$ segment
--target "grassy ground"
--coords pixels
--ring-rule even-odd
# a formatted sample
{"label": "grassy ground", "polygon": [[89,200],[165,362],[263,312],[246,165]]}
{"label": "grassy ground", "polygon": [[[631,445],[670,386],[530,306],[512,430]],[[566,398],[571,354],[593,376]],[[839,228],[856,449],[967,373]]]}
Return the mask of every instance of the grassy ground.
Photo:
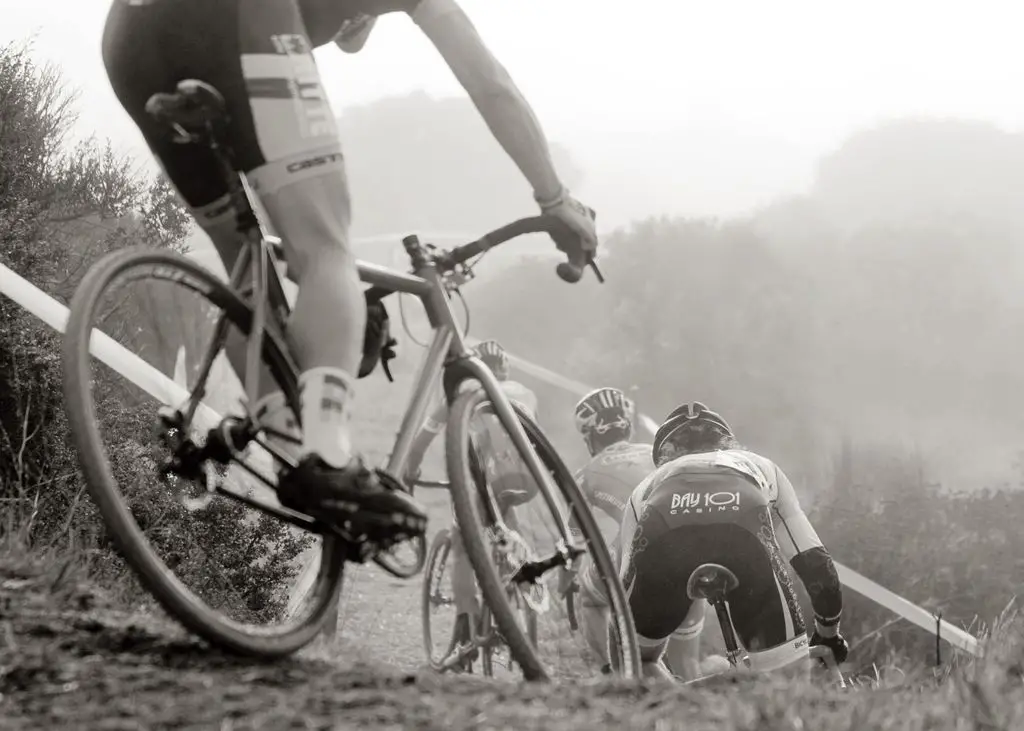
{"label": "grassy ground", "polygon": [[[0,558],[0,715],[5,729],[146,729],[150,728],[241,729],[413,728],[422,729],[675,729],[728,731],[828,729],[858,731],[862,729],[909,730],[1018,729],[1024,727],[1024,693],[1019,666],[1009,663],[1011,641],[1002,643],[1001,657],[973,668],[960,668],[941,683],[925,675],[878,688],[827,689],[777,678],[725,680],[701,689],[662,683],[603,681],[555,685],[506,683],[409,670],[381,661],[377,637],[387,634],[383,612],[364,626],[376,628],[375,637],[344,639],[336,655],[316,657],[314,650],[275,664],[239,660],[210,649],[160,617],[126,615],[61,567],[9,555]],[[360,601],[354,593],[350,609]]]}
{"label": "grassy ground", "polygon": [[[240,660],[207,647],[160,614],[126,613],[112,597],[98,592],[66,565],[9,551],[0,557],[0,715],[4,729],[74,728],[317,729],[335,728],[652,729],[734,730],[875,729],[1024,729],[1024,690],[1016,657],[1021,644],[1009,628],[1004,631],[995,657],[976,666],[955,668],[938,680],[930,672],[886,674],[879,683],[861,683],[845,691],[781,678],[731,678],[697,688],[669,684],[597,680],[578,683],[526,684],[436,675],[424,669],[419,607],[420,578],[399,582],[373,566],[355,566],[349,571],[342,599],[340,634],[334,645],[310,647],[291,660],[271,664]],[[396,432],[409,384],[408,366],[393,386],[378,374],[361,382],[358,442],[374,460],[383,459]],[[430,535],[451,522],[445,493],[420,493],[431,512]],[[441,474],[439,451],[434,450],[424,475]]]}

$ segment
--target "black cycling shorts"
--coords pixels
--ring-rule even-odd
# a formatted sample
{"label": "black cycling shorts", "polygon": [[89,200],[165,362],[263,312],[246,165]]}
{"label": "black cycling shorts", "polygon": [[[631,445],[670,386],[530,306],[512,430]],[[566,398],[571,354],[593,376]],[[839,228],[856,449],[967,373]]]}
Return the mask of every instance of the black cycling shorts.
{"label": "black cycling shorts", "polygon": [[653,489],[640,504],[638,521],[632,536],[622,536],[626,552],[622,575],[638,634],[653,641],[666,638],[681,625],[692,605],[685,588],[692,572],[703,563],[718,563],[730,569],[739,580],[739,587],[727,596],[735,630],[744,647],[751,652],[777,647],[806,632],[795,591],[775,539],[767,497],[750,480],[730,470],[718,470],[710,474],[678,474]]}
{"label": "black cycling shorts", "polygon": [[[147,116],[144,105],[153,93],[174,91],[179,80],[198,79],[213,85],[225,98],[229,118],[227,133],[238,167],[247,173],[267,163],[266,131],[261,145],[251,103],[263,99],[294,99],[292,128],[324,127],[324,115],[329,115],[330,137],[336,140],[332,112],[314,69],[310,72],[308,59],[313,47],[330,41],[352,9],[344,2],[304,1],[310,6],[307,18],[315,29],[311,41],[300,2],[296,0],[160,0],[130,5],[124,0],[115,0],[108,15],[102,42],[103,59],[113,90],[186,202],[194,208],[205,206],[224,196],[227,191],[211,152],[202,146],[173,144],[166,129]],[[248,80],[243,72],[243,55],[261,61],[280,59],[282,63],[264,63],[268,70],[260,79],[260,68],[250,71]],[[311,146],[322,145],[323,139],[311,135]],[[299,70],[289,71],[289,61],[308,61],[294,66]],[[289,127],[284,125],[280,137],[290,137]],[[275,109],[267,126],[272,127],[278,113]]]}

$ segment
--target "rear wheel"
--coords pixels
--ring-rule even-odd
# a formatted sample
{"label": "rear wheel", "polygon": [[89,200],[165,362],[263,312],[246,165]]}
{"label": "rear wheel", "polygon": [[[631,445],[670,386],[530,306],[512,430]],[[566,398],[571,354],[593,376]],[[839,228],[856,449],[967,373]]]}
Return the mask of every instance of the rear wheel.
{"label": "rear wheel", "polygon": [[[307,530],[313,520],[295,513],[293,526],[284,520],[274,491],[245,471],[255,470],[275,485],[271,455],[252,441],[226,466],[203,462],[207,476],[242,500],[207,491],[203,480],[163,474],[159,467],[170,458],[169,440],[203,442],[226,414],[245,416],[240,406],[242,390],[222,351],[204,376],[201,356],[213,340],[233,329],[244,338],[249,332],[254,314],[232,289],[192,260],[171,252],[136,248],[117,251],[101,259],[85,276],[72,300],[63,348],[64,394],[71,433],[88,488],[119,554],[158,603],[185,627],[214,644],[239,653],[267,657],[287,655],[309,643],[336,609],[344,569],[345,549],[333,536],[320,540]],[[266,332],[262,358],[298,422],[298,397],[295,375],[279,338]],[[319,565],[303,598],[296,600],[293,590],[301,554],[320,553]],[[172,429],[158,419],[157,409],[166,404],[178,409]],[[190,390],[211,397],[189,417]],[[159,372],[173,369],[178,385]],[[190,348],[197,366],[188,368]]]}
{"label": "rear wheel", "polygon": [[[570,627],[564,604],[553,597],[559,569],[554,566],[532,583],[513,581],[513,577],[521,566],[554,556],[569,514],[574,514],[603,593],[608,597],[611,641],[608,648],[613,665],[626,677],[639,676],[639,650],[631,615],[616,569],[590,508],[573,477],[539,427],[522,410],[516,410],[530,443],[551,476],[557,493],[549,496],[557,508],[554,512],[542,492],[525,505],[515,507],[519,529],[511,529],[499,516],[491,468],[497,460],[505,465],[517,463],[522,471],[527,468],[484,390],[475,388],[458,396],[450,409],[446,438],[446,452],[453,504],[460,530],[483,597],[503,638],[527,679],[598,676],[603,662]],[[531,638],[530,617],[517,611],[520,600],[530,607],[536,629]]]}
{"label": "rear wheel", "polygon": [[455,639],[454,633],[456,616],[454,596],[451,587],[451,580],[449,559],[452,543],[449,529],[441,529],[432,541],[426,561],[426,570],[423,583],[421,608],[424,646],[429,665],[436,670],[442,669],[442,663],[454,649]]}

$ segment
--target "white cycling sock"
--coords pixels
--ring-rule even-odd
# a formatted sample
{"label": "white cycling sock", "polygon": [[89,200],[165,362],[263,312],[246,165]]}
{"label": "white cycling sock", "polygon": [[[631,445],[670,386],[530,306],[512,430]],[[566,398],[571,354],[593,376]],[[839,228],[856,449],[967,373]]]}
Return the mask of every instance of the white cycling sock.
{"label": "white cycling sock", "polygon": [[[302,435],[293,412],[288,406],[284,393],[280,391],[275,391],[261,398],[256,404],[254,410],[257,418],[262,425],[301,440]],[[301,442],[297,443],[267,433],[266,438],[269,443],[297,460],[301,454]]]}
{"label": "white cycling sock", "polygon": [[326,367],[317,367],[300,374],[299,381],[304,438],[303,452],[317,455],[326,463],[337,468],[345,467],[352,458],[352,448],[350,434],[350,408],[354,393],[355,378],[341,369]]}

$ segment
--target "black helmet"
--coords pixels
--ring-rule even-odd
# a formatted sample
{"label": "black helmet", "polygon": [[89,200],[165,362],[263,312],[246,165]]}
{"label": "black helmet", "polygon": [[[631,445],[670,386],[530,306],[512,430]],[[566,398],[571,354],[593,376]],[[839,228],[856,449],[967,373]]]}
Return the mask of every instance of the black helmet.
{"label": "black helmet", "polygon": [[700,431],[704,433],[710,431],[721,437],[733,438],[733,433],[725,420],[718,414],[699,402],[693,402],[681,405],[672,411],[664,420],[657,430],[653,444],[653,453],[655,464],[659,465],[671,458],[670,454],[662,457],[663,448],[676,441],[687,432]]}

